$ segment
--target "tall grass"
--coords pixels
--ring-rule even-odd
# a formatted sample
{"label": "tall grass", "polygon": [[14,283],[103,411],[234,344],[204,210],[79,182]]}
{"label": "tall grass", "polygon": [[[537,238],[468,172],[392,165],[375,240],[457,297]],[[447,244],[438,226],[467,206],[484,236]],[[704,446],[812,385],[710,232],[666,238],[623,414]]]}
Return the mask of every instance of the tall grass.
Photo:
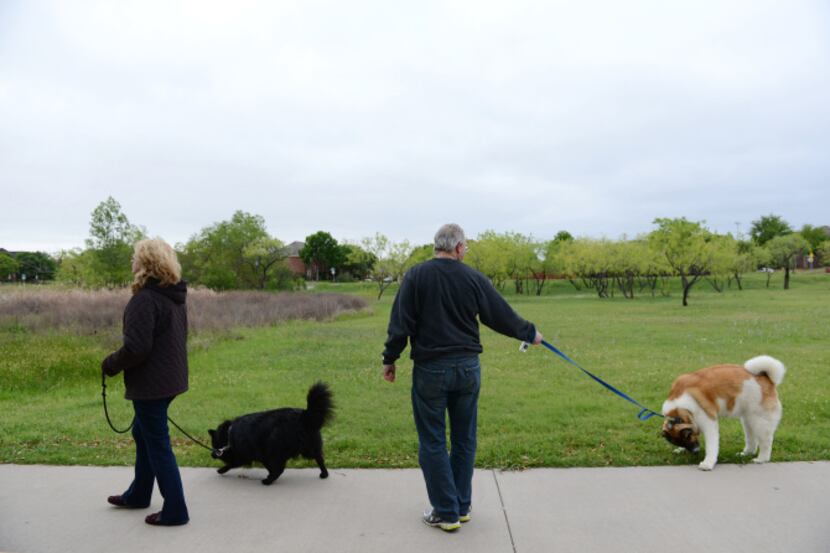
{"label": "tall grass", "polygon": [[254,327],[269,326],[289,320],[311,320],[318,321],[329,320],[343,313],[359,311],[368,308],[368,303],[358,296],[333,293],[301,293],[231,292],[219,293],[206,290],[198,290],[193,293],[189,303],[189,322],[193,330],[222,330],[240,327]]}
{"label": "tall grass", "polygon": [[[319,321],[333,318],[341,313],[365,309],[368,305],[364,299],[351,295],[331,293],[318,294],[292,293],[244,292],[240,291],[220,293],[205,289],[194,289],[188,293],[188,320],[192,332],[207,330],[227,330],[235,328],[268,326],[289,320],[312,320]],[[58,330],[84,335],[106,332],[119,328],[124,309],[131,296],[127,289],[89,291],[70,289],[31,288],[7,290],[0,294],[0,327],[23,329],[31,331]]]}

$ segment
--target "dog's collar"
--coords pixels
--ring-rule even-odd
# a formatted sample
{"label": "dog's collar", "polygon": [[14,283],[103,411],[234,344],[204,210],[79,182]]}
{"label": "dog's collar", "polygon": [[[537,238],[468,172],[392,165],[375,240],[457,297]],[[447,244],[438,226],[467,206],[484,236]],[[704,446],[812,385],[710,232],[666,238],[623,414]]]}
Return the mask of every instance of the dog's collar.
{"label": "dog's collar", "polygon": [[228,429],[228,441],[227,445],[221,448],[214,450],[215,454],[217,458],[221,458],[227,450],[232,446],[230,445],[231,439],[231,435],[232,425],[230,425]]}

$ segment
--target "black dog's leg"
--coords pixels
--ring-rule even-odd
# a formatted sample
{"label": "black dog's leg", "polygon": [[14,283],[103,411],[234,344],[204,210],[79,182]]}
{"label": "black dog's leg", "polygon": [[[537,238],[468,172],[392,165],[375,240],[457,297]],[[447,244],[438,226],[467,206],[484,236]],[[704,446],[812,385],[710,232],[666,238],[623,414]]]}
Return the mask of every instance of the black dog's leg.
{"label": "black dog's leg", "polygon": [[320,476],[321,480],[327,478],[329,474],[325,466],[324,461],[322,454],[320,454],[315,457],[315,461],[316,461],[321,471]]}
{"label": "black dog's leg", "polygon": [[243,464],[234,462],[235,463],[227,463],[222,467],[216,470],[220,474],[224,474],[230,470],[235,468],[239,468]]}
{"label": "black dog's leg", "polygon": [[269,485],[273,483],[283,472],[285,467],[286,461],[285,459],[280,459],[274,463],[266,463],[265,466],[269,473],[267,477],[261,481],[263,485]]}

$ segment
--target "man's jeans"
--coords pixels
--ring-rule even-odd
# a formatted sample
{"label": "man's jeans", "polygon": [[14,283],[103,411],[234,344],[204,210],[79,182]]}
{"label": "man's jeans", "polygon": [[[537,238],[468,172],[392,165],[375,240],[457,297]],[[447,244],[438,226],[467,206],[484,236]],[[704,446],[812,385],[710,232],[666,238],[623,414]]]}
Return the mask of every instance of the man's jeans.
{"label": "man's jeans", "polygon": [[[414,417],[419,438],[419,463],[423,472],[430,502],[438,516],[447,521],[455,521],[470,510],[476,445],[477,406],[481,381],[481,374],[478,356],[445,356],[439,359],[415,363],[413,372],[412,400]],[[449,412],[451,453],[447,452],[445,421],[445,412]]]}
{"label": "man's jeans", "polygon": [[136,446],[135,474],[134,479],[127,491],[121,496],[128,505],[149,506],[155,482],[157,482],[160,492],[164,499],[161,520],[170,523],[186,522],[189,518],[188,511],[185,502],[181,477],[171,445],[167,422],[167,409],[173,398],[155,400],[134,400],[135,421],[132,431]]}

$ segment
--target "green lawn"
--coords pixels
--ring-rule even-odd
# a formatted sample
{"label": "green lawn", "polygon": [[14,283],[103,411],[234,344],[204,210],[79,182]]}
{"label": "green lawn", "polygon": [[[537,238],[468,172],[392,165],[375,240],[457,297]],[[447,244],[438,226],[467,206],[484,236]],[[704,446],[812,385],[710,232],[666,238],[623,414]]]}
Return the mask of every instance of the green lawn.
{"label": "green lawn", "polygon": [[[791,291],[782,291],[779,275],[766,290],[763,275],[751,275],[747,290],[716,293],[704,282],[693,288],[689,307],[681,307],[679,291],[668,297],[599,300],[588,291],[577,292],[566,282],[558,282],[541,297],[506,295],[517,311],[536,324],[545,337],[582,365],[655,410],[659,410],[673,379],[680,373],[721,362],[740,363],[760,353],[781,359],[789,369],[779,393],[785,410],[773,450],[773,461],[830,460],[830,343],[830,273],[794,274]],[[170,414],[179,424],[201,438],[226,417],[281,406],[303,406],[307,388],[320,378],[332,385],[338,408],[336,421],[324,431],[328,463],[333,467],[417,467],[417,443],[409,399],[411,361],[400,361],[398,383],[388,384],[380,378],[380,357],[394,288],[375,303],[376,288],[362,284],[320,284],[314,289],[364,294],[374,306],[372,312],[345,316],[327,323],[293,322],[274,327],[236,330],[223,339],[197,338],[191,350],[191,390],[173,403]],[[659,419],[637,421],[637,408],[615,396],[542,347],[519,354],[517,342],[483,329],[483,385],[480,403],[478,465],[492,467],[663,465],[693,463],[692,456],[672,454],[672,447],[659,436]],[[0,463],[131,464],[134,458],[131,438],[114,434],[106,425],[101,407],[99,362],[113,342],[96,337],[27,332],[17,327],[0,328],[0,412],[2,416]],[[720,462],[733,462],[743,443],[739,421],[728,420],[722,423]],[[172,430],[180,464],[191,466],[214,466],[208,453]],[[132,414],[118,377],[109,386],[111,413],[117,425],[125,426]]]}

